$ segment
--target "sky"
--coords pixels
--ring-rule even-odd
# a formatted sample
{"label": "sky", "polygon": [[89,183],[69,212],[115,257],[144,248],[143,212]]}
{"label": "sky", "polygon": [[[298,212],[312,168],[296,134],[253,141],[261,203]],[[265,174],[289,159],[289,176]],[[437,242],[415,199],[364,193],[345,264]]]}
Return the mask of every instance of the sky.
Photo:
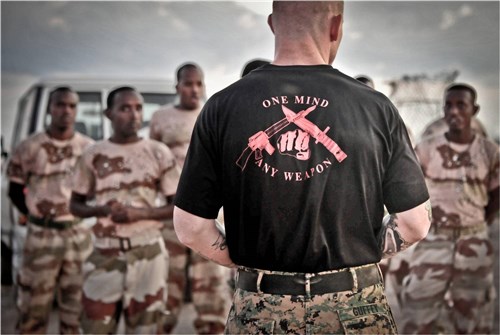
{"label": "sky", "polygon": [[[273,34],[267,26],[267,16],[271,11],[271,1],[238,2],[230,1],[186,1],[182,2],[162,1],[147,2],[59,1],[1,1],[1,130],[8,145],[10,139],[17,101],[22,94],[40,78],[55,77],[104,77],[173,79],[176,67],[187,60],[197,62],[204,69],[208,96],[237,80],[245,63],[254,58],[273,59]],[[443,72],[458,70],[458,81],[470,83],[477,89],[481,110],[478,116],[493,137],[499,137],[499,1],[477,2],[435,1],[431,2],[373,1],[347,1],[345,5],[344,35],[334,67],[351,76],[366,74],[373,78],[377,89],[389,96],[391,92],[388,82],[405,76],[426,75],[431,77]]]}

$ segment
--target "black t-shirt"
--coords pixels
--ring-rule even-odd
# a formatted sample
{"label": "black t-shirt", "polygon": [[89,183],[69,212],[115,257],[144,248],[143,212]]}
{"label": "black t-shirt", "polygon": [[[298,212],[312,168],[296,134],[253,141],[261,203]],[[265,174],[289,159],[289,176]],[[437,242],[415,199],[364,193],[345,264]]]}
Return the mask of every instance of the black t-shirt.
{"label": "black t-shirt", "polygon": [[396,109],[384,95],[326,65],[310,66],[284,66],[266,65],[216,94],[207,101],[197,121],[176,196],[176,206],[200,217],[215,218],[223,205],[228,248],[232,259],[236,264],[263,269],[300,272],[314,272],[378,262],[382,257],[377,242],[385,205],[391,213],[408,210],[426,201],[428,194],[422,173],[410,143],[405,126]]}

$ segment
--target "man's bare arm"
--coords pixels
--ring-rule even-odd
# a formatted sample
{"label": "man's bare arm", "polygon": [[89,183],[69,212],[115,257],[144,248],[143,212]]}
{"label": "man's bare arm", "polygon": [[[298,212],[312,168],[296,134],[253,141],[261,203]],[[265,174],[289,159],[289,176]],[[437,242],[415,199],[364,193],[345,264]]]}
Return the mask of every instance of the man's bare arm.
{"label": "man's bare arm", "polygon": [[27,215],[28,213],[28,209],[26,205],[25,197],[24,192],[24,185],[13,182],[9,182],[9,188],[8,195],[12,202],[16,207],[22,214]]}
{"label": "man's bare arm", "polygon": [[70,212],[74,215],[81,218],[96,217],[105,217],[111,213],[111,207],[107,205],[103,206],[91,206],[87,204],[87,196],[79,193],[72,192],[70,200]]}
{"label": "man's bare arm", "polygon": [[183,244],[197,252],[204,257],[221,265],[228,267],[234,267],[236,266],[230,258],[226,242],[225,234],[219,230],[216,226],[215,220],[211,219],[207,219],[194,215],[175,206],[174,211],[174,228],[179,239]]}
{"label": "man's bare arm", "polygon": [[114,222],[119,223],[128,223],[140,220],[161,220],[173,218],[173,196],[167,197],[167,203],[161,207],[141,208],[123,205],[117,201],[111,201],[107,204],[102,206],[91,206],[87,204],[87,196],[73,192],[70,201],[70,210],[72,214],[83,218],[92,217],[104,217],[109,215]]}
{"label": "man's bare arm", "polygon": [[410,210],[399,213],[388,214],[384,218],[381,232],[379,236],[379,244],[383,254],[382,258],[387,258],[391,257],[397,253],[405,250],[425,237],[430,227],[432,216],[430,201],[429,200],[424,203]]}
{"label": "man's bare arm", "polygon": [[490,192],[489,193],[489,200],[487,205],[485,208],[485,213],[486,221],[488,224],[492,224],[494,218],[497,214],[499,210],[499,188],[497,188]]}
{"label": "man's bare arm", "polygon": [[111,218],[114,222],[119,223],[128,223],[137,221],[142,220],[161,220],[172,219],[174,206],[173,203],[173,196],[168,196],[166,199],[167,201],[165,205],[158,207],[149,207],[141,208],[123,205],[117,202],[110,204],[111,208]]}

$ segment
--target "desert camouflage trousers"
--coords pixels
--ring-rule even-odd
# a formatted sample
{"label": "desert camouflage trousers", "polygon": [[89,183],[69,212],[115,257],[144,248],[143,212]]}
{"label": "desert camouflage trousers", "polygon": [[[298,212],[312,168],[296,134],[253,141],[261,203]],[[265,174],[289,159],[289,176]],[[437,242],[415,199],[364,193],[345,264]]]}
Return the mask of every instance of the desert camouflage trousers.
{"label": "desert camouflage trousers", "polygon": [[227,316],[231,303],[231,289],[228,284],[232,274],[229,268],[221,266],[202,257],[180,243],[174,230],[172,221],[168,220],[162,232],[168,250],[170,255],[169,266],[167,310],[170,312],[166,319],[164,333],[171,333],[176,326],[184,299],[184,294],[188,280],[186,276],[186,266],[188,266],[188,274],[191,285],[191,297],[197,315],[194,321],[194,326],[198,334],[219,334],[223,333]]}
{"label": "desert camouflage trousers", "polygon": [[83,314],[81,323],[84,334],[107,334],[116,333],[120,318],[123,312],[126,334],[156,334],[161,333],[165,312],[166,294],[167,296],[166,283],[168,256],[162,237],[158,236],[147,243],[124,252],[111,249],[95,249],[84,265],[83,306]]}
{"label": "desert camouflage trousers", "polygon": [[90,231],[79,225],[62,230],[40,227],[29,223],[24,249],[23,262],[18,275],[18,285],[17,306],[19,310],[18,331],[23,334],[46,333],[55,290],[58,305],[60,328],[60,334],[78,334],[80,330],[79,318],[81,313],[82,275],[82,262],[91,254],[92,247]]}
{"label": "desert camouflage trousers", "polygon": [[416,333],[435,334],[439,333],[450,334],[486,334],[491,333],[494,317],[495,290],[493,284],[493,274],[494,250],[488,236],[488,232],[486,228],[483,231],[454,238],[443,234],[437,234],[430,231],[427,237],[416,245],[410,261],[409,275],[404,279],[402,294],[402,330],[404,334]]}
{"label": "desert camouflage trousers", "polygon": [[316,295],[309,297],[303,296],[260,294],[240,289],[236,289],[228,319],[225,334],[396,334],[397,330],[395,322],[385,296],[383,284],[379,283],[356,291],[347,291]]}

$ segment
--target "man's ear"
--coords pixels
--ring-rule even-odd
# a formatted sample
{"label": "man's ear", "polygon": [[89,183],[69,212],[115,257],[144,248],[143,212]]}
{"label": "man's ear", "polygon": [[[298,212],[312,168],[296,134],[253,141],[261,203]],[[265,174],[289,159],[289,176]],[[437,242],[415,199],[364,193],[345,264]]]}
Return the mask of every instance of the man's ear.
{"label": "man's ear", "polygon": [[339,15],[336,15],[331,18],[330,35],[330,40],[333,41],[338,41],[341,37],[341,32],[343,19],[342,14],[337,14]]}
{"label": "man's ear", "polygon": [[178,94],[180,94],[179,89],[179,85],[178,82],[175,86],[176,92]]}
{"label": "man's ear", "polygon": [[474,108],[473,116],[474,115],[475,117],[478,113],[480,109],[480,105],[476,105],[478,104],[474,105],[473,109]]}
{"label": "man's ear", "polygon": [[104,115],[110,120],[112,120],[111,115],[111,110],[108,108],[104,110]]}
{"label": "man's ear", "polygon": [[270,28],[274,35],[274,30],[272,20],[272,14],[269,14],[268,17],[267,22]]}

